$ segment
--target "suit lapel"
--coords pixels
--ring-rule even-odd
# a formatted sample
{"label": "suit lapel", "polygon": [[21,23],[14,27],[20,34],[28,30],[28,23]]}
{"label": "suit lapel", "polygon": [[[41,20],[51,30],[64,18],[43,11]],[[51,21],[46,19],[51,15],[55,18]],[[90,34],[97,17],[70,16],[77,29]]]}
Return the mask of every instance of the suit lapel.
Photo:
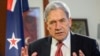
{"label": "suit lapel", "polygon": [[76,43],[74,35],[71,34],[71,52],[75,51],[76,47]]}
{"label": "suit lapel", "polygon": [[51,37],[47,37],[48,39],[48,41],[47,39],[45,43],[42,47],[42,51],[43,50],[41,54],[41,56],[50,56],[51,47],[51,43],[52,39]]}
{"label": "suit lapel", "polygon": [[[41,50],[44,50],[42,51],[41,56],[50,56],[50,51],[51,51],[51,42],[52,42],[52,37],[47,37],[48,40],[46,40],[45,44],[42,46]],[[77,37],[75,35],[71,33],[71,55],[73,52],[78,52],[79,46],[78,45]],[[72,56],[72,55],[71,56]]]}
{"label": "suit lapel", "polygon": [[78,54],[78,51],[80,47],[79,46],[77,37],[73,34],[71,34],[71,55],[74,51],[75,52]]}

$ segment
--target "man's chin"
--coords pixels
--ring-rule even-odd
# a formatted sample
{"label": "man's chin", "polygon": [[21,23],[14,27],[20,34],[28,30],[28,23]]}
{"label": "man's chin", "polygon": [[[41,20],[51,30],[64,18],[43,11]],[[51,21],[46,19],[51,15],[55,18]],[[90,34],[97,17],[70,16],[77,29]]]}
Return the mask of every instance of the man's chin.
{"label": "man's chin", "polygon": [[56,39],[60,41],[64,39],[64,36],[56,36],[57,38]]}

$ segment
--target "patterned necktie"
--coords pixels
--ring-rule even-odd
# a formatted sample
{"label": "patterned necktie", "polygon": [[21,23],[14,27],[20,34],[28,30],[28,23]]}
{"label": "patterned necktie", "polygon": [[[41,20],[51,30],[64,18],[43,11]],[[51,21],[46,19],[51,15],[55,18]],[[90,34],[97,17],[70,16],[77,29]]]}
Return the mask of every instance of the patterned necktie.
{"label": "patterned necktie", "polygon": [[64,43],[61,42],[57,43],[57,50],[55,54],[55,56],[63,56],[63,54],[61,48],[63,44]]}

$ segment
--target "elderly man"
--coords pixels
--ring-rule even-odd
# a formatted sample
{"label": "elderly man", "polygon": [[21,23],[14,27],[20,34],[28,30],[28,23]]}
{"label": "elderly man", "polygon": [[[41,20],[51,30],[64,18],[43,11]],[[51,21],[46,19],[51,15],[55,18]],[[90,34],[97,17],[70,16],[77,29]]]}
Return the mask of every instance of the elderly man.
{"label": "elderly man", "polygon": [[36,41],[30,44],[28,47],[22,48],[22,52],[21,55],[23,56],[27,55],[25,56],[100,56],[100,53],[98,49],[97,50],[97,46],[95,40],[88,38],[90,37],[82,36],[77,34],[73,34],[70,29],[72,24],[71,15],[70,11],[67,5],[66,6],[63,2],[59,1],[54,1],[50,3],[49,3],[46,8],[45,11],[44,18],[45,16],[45,21],[47,26],[47,30],[49,31],[50,36],[48,36],[42,39]]}

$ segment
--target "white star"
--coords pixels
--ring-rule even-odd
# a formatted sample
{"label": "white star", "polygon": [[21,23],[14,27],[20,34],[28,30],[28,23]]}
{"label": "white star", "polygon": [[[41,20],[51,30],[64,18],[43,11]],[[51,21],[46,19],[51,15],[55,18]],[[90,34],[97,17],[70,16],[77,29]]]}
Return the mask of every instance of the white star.
{"label": "white star", "polygon": [[15,47],[17,49],[18,49],[18,45],[17,44],[21,39],[19,38],[15,38],[15,34],[13,33],[12,32],[12,37],[7,39],[10,43],[10,45],[9,49],[12,49],[10,48]]}

